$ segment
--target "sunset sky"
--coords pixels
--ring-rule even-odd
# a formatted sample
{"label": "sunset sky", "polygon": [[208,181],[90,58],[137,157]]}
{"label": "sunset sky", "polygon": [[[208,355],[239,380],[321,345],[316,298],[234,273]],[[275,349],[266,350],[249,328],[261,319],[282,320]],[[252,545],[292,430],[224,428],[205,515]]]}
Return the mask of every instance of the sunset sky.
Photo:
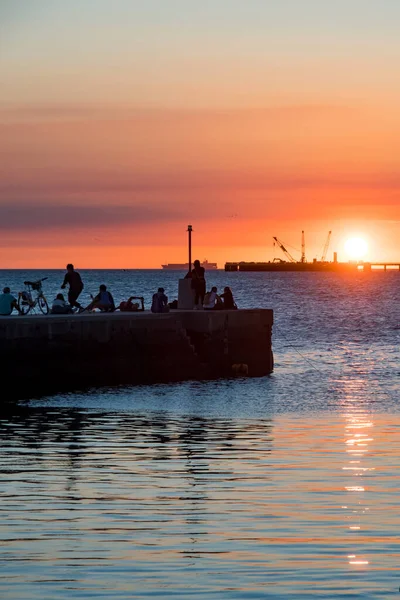
{"label": "sunset sky", "polygon": [[337,250],[343,260],[345,239],[356,234],[369,242],[368,259],[400,260],[400,77],[400,0],[117,0],[0,0],[0,267],[63,267],[70,261],[81,267],[159,267],[162,263],[186,260],[186,224],[194,227],[194,256],[223,264],[226,260],[268,260],[281,255],[272,248],[272,235],[299,249],[302,228],[306,232],[307,258],[320,257],[328,231],[333,230],[331,250]]}

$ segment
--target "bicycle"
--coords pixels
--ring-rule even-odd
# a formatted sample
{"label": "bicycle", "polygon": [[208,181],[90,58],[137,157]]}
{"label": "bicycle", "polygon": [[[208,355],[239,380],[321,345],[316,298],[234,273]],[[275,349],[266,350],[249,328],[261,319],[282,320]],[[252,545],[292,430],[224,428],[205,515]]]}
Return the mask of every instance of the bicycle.
{"label": "bicycle", "polygon": [[[41,312],[46,316],[49,312],[49,307],[42,290],[42,282],[49,278],[46,277],[36,282],[25,281],[24,284],[28,289],[18,293],[18,306],[21,314],[26,315],[31,311],[33,312],[37,306]],[[36,298],[33,297],[33,292],[36,292]]]}

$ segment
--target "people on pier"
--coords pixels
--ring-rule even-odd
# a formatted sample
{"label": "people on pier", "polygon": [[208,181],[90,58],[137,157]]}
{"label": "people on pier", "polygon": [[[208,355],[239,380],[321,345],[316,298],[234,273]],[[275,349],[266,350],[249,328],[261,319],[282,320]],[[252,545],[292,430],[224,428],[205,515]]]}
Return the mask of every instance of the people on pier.
{"label": "people on pier", "polygon": [[[122,301],[119,306],[119,310],[122,312],[131,312],[144,311],[144,297],[132,296],[126,301]],[[133,300],[140,300],[140,305],[139,302],[133,302]]]}
{"label": "people on pier", "polygon": [[217,287],[213,286],[211,290],[211,291],[206,293],[204,299],[203,308],[206,310],[215,310],[221,307],[222,303],[222,302],[217,292]]}
{"label": "people on pier", "polygon": [[81,305],[76,301],[83,290],[84,286],[80,275],[74,268],[74,264],[68,264],[66,268],[67,269],[61,289],[65,289],[67,285],[69,285],[68,298],[69,305],[76,308],[81,309]]}
{"label": "people on pier", "polygon": [[151,312],[156,313],[165,313],[169,312],[168,299],[164,292],[164,288],[159,287],[157,293],[153,294],[151,308]]}
{"label": "people on pier", "polygon": [[9,287],[5,287],[2,294],[0,294],[0,316],[10,316],[15,308],[19,313],[20,311],[16,298],[12,295]]}
{"label": "people on pier", "polygon": [[230,288],[231,287],[226,286],[224,289],[224,293],[220,296],[223,302],[222,308],[225,310],[232,310],[237,309],[236,303],[235,303],[232,292]]}
{"label": "people on pier", "polygon": [[65,299],[63,294],[59,293],[60,294],[57,294],[56,298],[53,302],[51,312],[51,314],[69,314],[73,313],[72,307],[67,303]]}
{"label": "people on pier", "polygon": [[195,295],[194,302],[194,308],[198,309],[203,307],[204,299],[206,293],[206,289],[205,270],[201,265],[199,260],[194,260],[194,267],[191,272],[191,286],[193,290]]}
{"label": "people on pier", "polygon": [[99,288],[99,294],[93,298],[93,300],[90,304],[85,310],[90,311],[94,311],[92,310],[98,309],[103,312],[111,312],[115,311],[115,303],[112,295],[107,289],[106,285],[102,284]]}

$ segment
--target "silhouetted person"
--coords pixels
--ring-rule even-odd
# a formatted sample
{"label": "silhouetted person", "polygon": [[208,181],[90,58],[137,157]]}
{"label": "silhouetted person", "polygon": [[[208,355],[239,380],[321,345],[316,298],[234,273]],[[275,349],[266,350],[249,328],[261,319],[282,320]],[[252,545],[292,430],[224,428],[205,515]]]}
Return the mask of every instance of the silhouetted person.
{"label": "silhouetted person", "polygon": [[51,312],[53,314],[69,314],[73,312],[72,307],[66,302],[64,297],[63,294],[59,293],[60,294],[57,294],[56,298],[53,302]]}
{"label": "silhouetted person", "polygon": [[223,309],[228,310],[237,309],[237,307],[234,301],[233,295],[231,289],[227,285],[224,289],[224,293],[220,296],[223,301]]}
{"label": "silhouetted person", "polygon": [[194,268],[192,269],[191,276],[192,277],[191,286],[195,293],[195,308],[202,308],[206,291],[205,269],[200,264],[200,260],[194,260]]}
{"label": "silhouetted person", "polygon": [[213,286],[210,292],[207,292],[204,299],[204,303],[203,306],[205,310],[213,310],[221,307],[222,303],[221,299],[220,298],[217,293],[217,287]]}
{"label": "silhouetted person", "polygon": [[17,302],[16,298],[11,294],[9,287],[5,287],[2,294],[0,294],[0,316],[8,316],[12,314],[14,307],[19,313],[20,311]]}
{"label": "silhouetted person", "polygon": [[153,295],[152,299],[151,312],[156,313],[164,313],[169,312],[168,299],[164,292],[164,288],[160,287],[162,288],[158,288],[158,292]]}
{"label": "silhouetted person", "polygon": [[66,268],[67,268],[67,272],[64,278],[64,281],[60,289],[65,289],[68,283],[69,287],[68,296],[68,301],[71,307],[82,308],[80,304],[77,301],[78,298],[82,291],[84,287],[80,274],[74,270],[74,266],[72,264],[68,264]]}
{"label": "silhouetted person", "polygon": [[103,312],[111,312],[115,311],[115,303],[112,295],[107,289],[106,285],[102,284],[99,288],[99,294],[95,297],[91,303],[85,310],[93,310],[97,308]]}
{"label": "silhouetted person", "polygon": [[[119,306],[119,310],[123,312],[129,312],[144,311],[144,297],[130,296],[127,301],[122,301]],[[141,303],[141,309],[139,303],[135,303],[132,301],[136,299],[140,301]]]}

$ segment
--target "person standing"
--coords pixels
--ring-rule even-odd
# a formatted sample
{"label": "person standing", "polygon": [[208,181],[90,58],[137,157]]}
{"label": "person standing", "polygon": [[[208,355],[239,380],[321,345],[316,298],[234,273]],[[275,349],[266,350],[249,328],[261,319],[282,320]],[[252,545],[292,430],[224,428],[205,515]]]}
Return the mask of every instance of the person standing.
{"label": "person standing", "polygon": [[68,264],[66,268],[67,269],[61,289],[65,289],[67,285],[69,285],[68,298],[69,305],[73,308],[74,307],[80,309],[83,307],[77,301],[78,298],[82,291],[84,287],[80,274],[74,270],[74,265]]}
{"label": "person standing", "polygon": [[192,269],[191,276],[192,277],[191,286],[195,293],[195,309],[202,308],[206,291],[205,269],[200,264],[200,260],[194,260],[194,268]]}

